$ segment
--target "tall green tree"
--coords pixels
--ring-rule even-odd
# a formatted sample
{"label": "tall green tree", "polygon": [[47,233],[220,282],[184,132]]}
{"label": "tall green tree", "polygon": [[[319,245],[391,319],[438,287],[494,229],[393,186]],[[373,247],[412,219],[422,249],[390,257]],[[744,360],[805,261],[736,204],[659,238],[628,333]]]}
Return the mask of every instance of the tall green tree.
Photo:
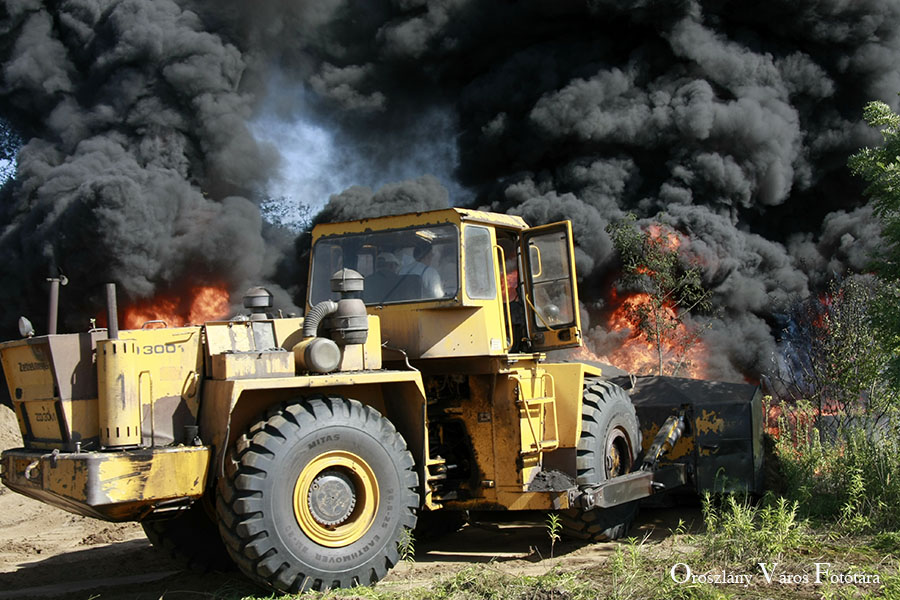
{"label": "tall green tree", "polygon": [[900,117],[885,102],[871,102],[864,108],[864,118],[872,126],[880,129],[883,141],[879,147],[865,148],[850,158],[849,165],[852,172],[866,180],[868,184],[866,191],[875,212],[881,221],[883,242],[873,260],[873,269],[882,284],[873,304],[873,319],[885,351],[891,355],[889,365],[890,377],[896,387],[900,387]]}
{"label": "tall green tree", "polygon": [[[673,230],[664,224],[655,222],[642,229],[636,226],[634,214],[609,226],[607,230],[622,260],[623,268],[619,283],[623,288],[645,294],[646,301],[625,306],[629,319],[636,324],[638,334],[644,337],[655,349],[658,374],[676,375],[683,366],[688,352],[700,339],[700,332],[687,324],[686,315],[693,311],[710,310],[710,292],[702,286],[700,269],[685,264],[678,251],[678,239]],[[675,356],[666,361],[667,348],[678,348]]]}

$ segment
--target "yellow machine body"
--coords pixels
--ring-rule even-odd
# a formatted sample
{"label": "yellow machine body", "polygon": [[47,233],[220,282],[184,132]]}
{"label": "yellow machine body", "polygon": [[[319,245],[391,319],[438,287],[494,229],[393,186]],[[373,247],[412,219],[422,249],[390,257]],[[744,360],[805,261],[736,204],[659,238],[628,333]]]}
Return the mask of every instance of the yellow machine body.
{"label": "yellow machine body", "polygon": [[[441,299],[400,300],[368,305],[369,313],[380,317],[382,338],[392,347],[401,348],[409,359],[429,359],[500,356],[509,354],[515,342],[507,309],[508,299],[503,284],[507,268],[501,257],[510,258],[500,246],[501,237],[511,241],[514,245],[525,244],[529,234],[539,234],[554,226],[562,241],[554,245],[555,256],[526,251],[524,271],[544,274],[552,270],[550,260],[567,271],[564,276],[569,292],[570,320],[565,327],[547,327],[531,314],[532,299],[526,303],[533,331],[532,348],[541,351],[581,346],[580,318],[574,268],[574,247],[571,242],[571,227],[569,221],[532,229],[519,217],[479,211],[452,208],[444,210],[368,219],[353,222],[318,225],[313,232],[313,262],[309,281],[312,289],[309,308],[318,300],[327,297],[327,278],[347,261],[339,246],[345,239],[362,238],[363,247],[356,255],[352,267],[369,277],[375,269],[379,256],[378,247],[366,246],[365,236],[374,232],[384,232],[397,238],[393,243],[402,246],[405,238],[415,238],[416,234],[443,229],[452,233],[445,244],[449,249],[435,267],[441,270],[445,280],[454,281],[457,286]],[[547,260],[547,269],[529,262],[531,257]]]}
{"label": "yellow machine body", "polygon": [[[201,326],[123,331],[118,340],[107,340],[105,329],[78,334],[47,335],[0,344],[0,354],[11,397],[26,448],[41,448],[68,451],[127,445],[165,445],[182,440],[185,426],[196,425],[203,360],[201,349]],[[106,440],[101,440],[101,424],[111,432]]]}
{"label": "yellow machine body", "polygon": [[[307,372],[295,362],[292,349],[305,346],[304,318],[268,318],[209,322],[201,326],[120,331],[118,339],[107,339],[106,330],[42,336],[0,344],[0,356],[25,447],[3,452],[1,477],[10,488],[72,511],[113,520],[142,519],[152,512],[187,504],[212,491],[225,472],[230,449],[271,407],[319,396],[349,397],[375,409],[396,427],[414,458],[422,509],[569,509],[576,475],[576,451],[581,434],[584,381],[603,375],[595,365],[547,360],[546,352],[583,344],[570,222],[530,228],[520,217],[453,208],[444,210],[316,226],[313,232],[307,315],[341,296],[331,288],[334,275],[350,268],[364,279],[363,297],[368,331],[364,343],[340,343],[338,368],[328,373]],[[417,292],[404,296],[400,279],[391,280],[377,270],[415,260],[422,245],[428,244],[432,269],[440,273],[441,287],[428,298],[426,275],[416,276]],[[572,485],[535,486],[537,475],[550,471],[561,473]],[[336,325],[325,319],[315,334],[327,337]],[[678,449],[692,447],[687,435]]]}
{"label": "yellow machine body", "polygon": [[0,344],[0,356],[24,443],[23,449],[4,452],[2,460],[2,480],[13,489],[77,513],[116,520],[138,519],[170,501],[190,501],[204,494],[209,449],[187,446],[196,434],[203,370],[202,327],[144,329],[121,332],[119,339],[106,339],[106,331],[42,336]]}

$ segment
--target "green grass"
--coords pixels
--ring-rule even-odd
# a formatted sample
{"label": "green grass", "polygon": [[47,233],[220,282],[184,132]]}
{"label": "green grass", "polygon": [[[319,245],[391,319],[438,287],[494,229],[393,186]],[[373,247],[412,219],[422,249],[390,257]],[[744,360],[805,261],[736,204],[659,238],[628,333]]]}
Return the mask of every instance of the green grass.
{"label": "green grass", "polygon": [[807,540],[807,523],[797,518],[798,502],[767,495],[759,505],[753,503],[748,499],[732,494],[716,497],[707,494],[702,501],[706,534],[697,537],[697,543],[707,556],[729,563],[745,563],[754,564],[765,561],[781,561],[786,553],[802,546]]}
{"label": "green grass", "polygon": [[809,405],[800,404],[786,409],[779,426],[780,435],[775,445],[775,457],[784,480],[791,483],[779,491],[787,498],[797,503],[799,514],[847,531],[858,533],[900,529],[900,413],[888,413],[880,419],[877,427],[860,414],[836,433],[823,433],[816,425],[816,416]]}
{"label": "green grass", "polygon": [[[452,575],[441,577],[427,586],[411,587],[388,582],[370,587],[304,593],[283,598],[299,600],[699,600],[821,598],[831,600],[900,600],[900,532],[881,532],[874,534],[851,532],[837,522],[809,521],[799,516],[799,502],[770,495],[755,503],[736,495],[707,496],[703,503],[704,531],[690,533],[680,525],[660,542],[633,538],[616,543],[612,553],[588,568],[567,568],[566,556],[546,562],[546,571],[536,576],[511,575],[499,563],[473,564]],[[816,563],[827,563],[829,575],[878,574],[878,582],[847,584],[825,580],[815,583]],[[718,575],[751,575],[751,582],[712,583]],[[274,596],[216,595],[216,600],[271,600]],[[772,574],[772,582],[766,582],[759,563],[764,563]]]}

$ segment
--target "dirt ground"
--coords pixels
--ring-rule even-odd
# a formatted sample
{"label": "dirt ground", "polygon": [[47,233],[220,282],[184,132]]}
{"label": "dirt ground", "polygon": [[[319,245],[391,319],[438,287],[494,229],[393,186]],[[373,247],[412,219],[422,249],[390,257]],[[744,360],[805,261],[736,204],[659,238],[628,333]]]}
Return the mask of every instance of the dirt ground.
{"label": "dirt ground", "polygon": [[[200,574],[181,570],[180,565],[152,547],[137,524],[113,524],[71,514],[22,496],[0,485],[0,600],[179,600],[225,598],[239,598],[243,595],[265,595],[239,575],[218,573]],[[467,564],[492,561],[495,568],[514,574],[540,575],[557,563],[568,570],[599,564],[614,550],[615,544],[585,545],[565,542],[557,544],[554,559],[548,560],[549,546],[546,529],[539,524],[471,525],[433,545],[417,544],[416,562],[405,562],[395,567],[380,586],[428,586],[434,579],[454,573]],[[649,533],[655,537],[667,535],[682,517],[688,522],[700,520],[697,510],[644,510],[632,533],[639,536]],[[13,411],[0,404],[0,449],[22,446]]]}

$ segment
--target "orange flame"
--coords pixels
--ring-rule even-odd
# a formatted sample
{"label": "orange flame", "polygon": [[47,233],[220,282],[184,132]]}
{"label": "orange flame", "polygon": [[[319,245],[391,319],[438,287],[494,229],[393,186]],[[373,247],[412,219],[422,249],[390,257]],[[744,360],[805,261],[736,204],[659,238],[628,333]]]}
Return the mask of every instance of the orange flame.
{"label": "orange flame", "polygon": [[651,241],[663,247],[664,250],[671,251],[677,250],[681,245],[681,240],[677,232],[667,227],[656,224],[652,224],[647,227],[647,231]]}
{"label": "orange flame", "polygon": [[124,312],[123,329],[138,329],[153,321],[161,322],[159,326],[177,327],[189,324],[200,324],[227,316],[229,308],[229,295],[225,287],[207,286],[194,287],[186,296],[159,297],[129,306]]}
{"label": "orange flame", "polygon": [[600,362],[603,363],[612,364],[607,356],[598,355],[587,347],[585,344],[579,347],[571,349],[567,356],[567,360],[582,361]]}
{"label": "orange flame", "polygon": [[661,320],[668,326],[658,349],[656,343],[648,340],[639,330],[639,311],[651,309],[651,297],[644,292],[628,296],[610,315],[606,328],[612,332],[630,332],[623,344],[612,353],[607,361],[636,375],[659,374],[660,350],[665,374],[701,379],[705,377],[707,349],[694,333],[676,319],[676,309],[671,306],[663,306]]}

